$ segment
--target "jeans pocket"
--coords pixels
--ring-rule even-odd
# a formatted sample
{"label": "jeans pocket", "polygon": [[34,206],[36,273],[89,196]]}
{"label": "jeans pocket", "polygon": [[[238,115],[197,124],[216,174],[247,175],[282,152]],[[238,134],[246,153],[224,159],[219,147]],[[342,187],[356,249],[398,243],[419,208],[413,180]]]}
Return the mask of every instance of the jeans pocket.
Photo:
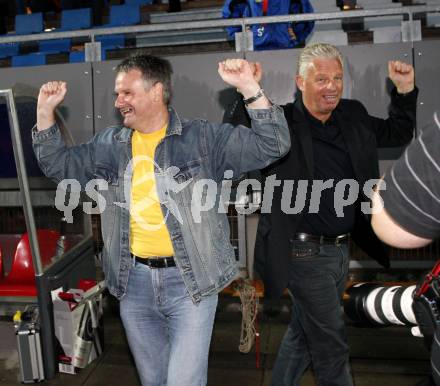
{"label": "jeans pocket", "polygon": [[339,245],[336,245],[340,253],[340,264],[339,275],[335,278],[337,283],[343,282],[344,284],[347,279],[349,267],[349,254],[347,245],[343,244]]}

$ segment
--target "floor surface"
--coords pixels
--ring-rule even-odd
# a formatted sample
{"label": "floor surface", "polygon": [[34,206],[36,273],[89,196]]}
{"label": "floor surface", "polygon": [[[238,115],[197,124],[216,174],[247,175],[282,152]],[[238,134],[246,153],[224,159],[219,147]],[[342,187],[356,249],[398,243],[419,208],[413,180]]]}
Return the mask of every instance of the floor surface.
{"label": "floor surface", "polygon": [[[241,314],[238,298],[225,297],[220,300],[211,344],[208,381],[208,386],[270,386],[271,372],[277,349],[287,326],[288,318],[288,300],[283,304],[281,310],[277,315],[270,317],[261,312],[259,316],[260,344],[259,367],[257,368],[257,357],[254,346],[250,353],[244,355],[238,351],[241,323]],[[413,386],[429,372],[428,354],[421,339],[412,337],[408,327],[393,326],[384,328],[363,328],[348,326],[348,334],[351,353],[351,364],[356,386]],[[105,313],[105,331],[106,347],[103,355],[76,375],[58,374],[54,379],[43,381],[46,386],[139,386],[136,371],[125,338],[118,314],[117,302],[108,297]],[[0,321],[0,385],[14,386],[21,384],[12,321]],[[301,386],[315,386],[311,370],[305,373]]]}

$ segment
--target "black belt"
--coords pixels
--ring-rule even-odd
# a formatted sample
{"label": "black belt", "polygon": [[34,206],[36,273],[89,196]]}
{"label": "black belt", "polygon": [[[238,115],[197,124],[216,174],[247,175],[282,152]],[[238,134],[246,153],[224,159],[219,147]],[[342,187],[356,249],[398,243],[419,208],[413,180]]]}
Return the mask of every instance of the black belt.
{"label": "black belt", "polygon": [[177,266],[174,259],[173,256],[165,257],[152,257],[144,258],[136,256],[132,254],[132,258],[133,256],[137,262],[148,266],[151,268],[165,268]]}
{"label": "black belt", "polygon": [[349,241],[349,234],[342,234],[337,236],[331,237],[320,235],[314,235],[306,233],[300,232],[299,232],[295,234],[294,239],[295,241],[312,242],[319,244],[332,244],[337,245],[341,244],[346,243]]}

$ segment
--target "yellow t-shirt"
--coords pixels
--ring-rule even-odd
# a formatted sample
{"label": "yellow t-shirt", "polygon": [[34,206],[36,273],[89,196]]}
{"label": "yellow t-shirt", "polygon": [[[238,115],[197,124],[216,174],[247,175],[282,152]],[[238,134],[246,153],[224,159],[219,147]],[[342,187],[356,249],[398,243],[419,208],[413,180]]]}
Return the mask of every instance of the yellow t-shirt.
{"label": "yellow t-shirt", "polygon": [[130,218],[130,250],[132,254],[140,257],[163,256],[172,256],[174,253],[169,233],[160,206],[159,199],[157,195],[156,184],[154,176],[154,156],[156,147],[161,140],[165,136],[167,125],[157,131],[150,133],[142,133],[135,131],[132,137],[133,173],[131,191]]}

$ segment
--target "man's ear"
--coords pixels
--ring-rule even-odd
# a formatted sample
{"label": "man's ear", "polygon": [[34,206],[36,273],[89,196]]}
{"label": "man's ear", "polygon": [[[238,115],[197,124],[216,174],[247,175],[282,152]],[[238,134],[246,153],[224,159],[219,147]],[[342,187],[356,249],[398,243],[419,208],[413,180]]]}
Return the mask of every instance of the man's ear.
{"label": "man's ear", "polygon": [[303,92],[304,90],[304,78],[302,76],[298,75],[296,75],[295,78],[295,80],[297,88]]}
{"label": "man's ear", "polygon": [[163,84],[159,82],[158,82],[154,84],[153,89],[153,96],[155,101],[158,101],[163,100]]}

